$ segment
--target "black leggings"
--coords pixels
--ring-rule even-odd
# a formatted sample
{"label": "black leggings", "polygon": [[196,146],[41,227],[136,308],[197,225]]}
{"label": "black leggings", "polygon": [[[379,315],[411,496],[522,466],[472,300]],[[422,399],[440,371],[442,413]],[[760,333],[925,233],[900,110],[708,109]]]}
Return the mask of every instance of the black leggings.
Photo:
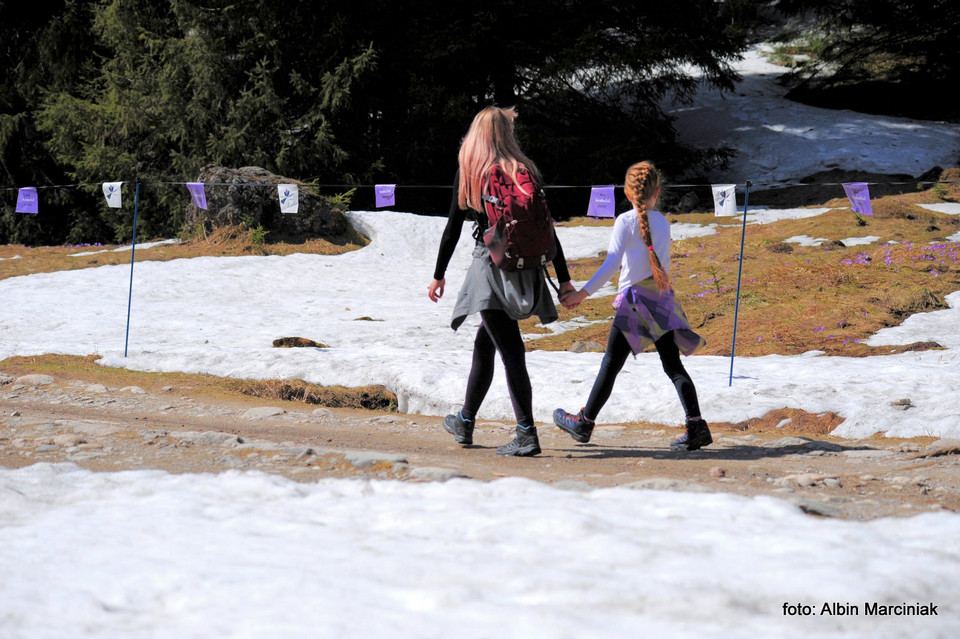
{"label": "black leggings", "polygon": [[495,355],[498,351],[504,365],[508,388],[518,425],[533,426],[531,384],[525,362],[525,348],[517,321],[510,318],[503,310],[485,310],[480,312],[482,322],[475,337],[472,365],[467,384],[466,395],[462,413],[465,419],[473,420],[492,382],[495,364]]}
{"label": "black leggings", "polygon": [[[583,410],[584,416],[591,420],[595,419],[609,398],[617,376],[624,365],[628,356],[631,352],[628,342],[619,329],[611,326],[606,349],[598,374],[588,400]],[[692,381],[681,362],[679,351],[671,331],[665,334],[654,343],[661,360],[663,370],[675,385],[686,418],[699,417],[700,412],[696,390]]]}

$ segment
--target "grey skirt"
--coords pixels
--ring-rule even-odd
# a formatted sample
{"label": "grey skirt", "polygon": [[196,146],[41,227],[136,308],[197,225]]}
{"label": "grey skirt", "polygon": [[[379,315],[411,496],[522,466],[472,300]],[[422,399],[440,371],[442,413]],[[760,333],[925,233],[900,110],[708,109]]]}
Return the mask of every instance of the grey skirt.
{"label": "grey skirt", "polygon": [[493,264],[488,249],[479,243],[474,249],[472,262],[459,293],[453,313],[451,327],[456,331],[467,316],[485,310],[502,310],[515,320],[521,320],[537,314],[541,323],[546,324],[558,320],[558,314],[542,269],[535,269],[507,272]]}

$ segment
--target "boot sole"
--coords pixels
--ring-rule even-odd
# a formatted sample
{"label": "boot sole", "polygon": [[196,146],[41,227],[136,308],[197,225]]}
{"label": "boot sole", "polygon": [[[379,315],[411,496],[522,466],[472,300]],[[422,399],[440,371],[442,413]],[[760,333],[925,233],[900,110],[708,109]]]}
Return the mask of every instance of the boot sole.
{"label": "boot sole", "polygon": [[694,451],[713,443],[712,437],[708,436],[706,437],[702,437],[691,441],[685,442],[679,444],[671,443],[670,449],[674,451]]}
{"label": "boot sole", "polygon": [[562,430],[568,434],[576,441],[579,443],[588,443],[590,439],[590,435],[583,436],[577,433],[562,425],[555,420],[555,425]]}
{"label": "boot sole", "polygon": [[521,457],[538,455],[542,452],[540,446],[530,446],[526,447],[518,448],[512,450],[506,451],[497,450],[497,454],[501,456],[521,456]]}

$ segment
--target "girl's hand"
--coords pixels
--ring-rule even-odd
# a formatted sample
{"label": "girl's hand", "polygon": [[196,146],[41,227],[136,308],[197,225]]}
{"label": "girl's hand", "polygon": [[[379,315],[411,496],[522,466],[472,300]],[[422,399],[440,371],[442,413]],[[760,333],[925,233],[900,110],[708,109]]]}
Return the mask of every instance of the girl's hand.
{"label": "girl's hand", "polygon": [[588,293],[582,289],[580,290],[567,293],[562,296],[560,300],[563,306],[568,309],[573,309],[580,305],[588,296]]}
{"label": "girl's hand", "polygon": [[428,296],[431,300],[436,303],[443,297],[445,285],[445,278],[439,280],[433,279],[428,287]]}

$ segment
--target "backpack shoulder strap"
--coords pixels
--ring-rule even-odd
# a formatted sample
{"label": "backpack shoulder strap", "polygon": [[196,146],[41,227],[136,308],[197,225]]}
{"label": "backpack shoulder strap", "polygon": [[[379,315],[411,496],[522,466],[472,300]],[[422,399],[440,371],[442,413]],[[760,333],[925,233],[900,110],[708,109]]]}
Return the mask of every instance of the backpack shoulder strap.
{"label": "backpack shoulder strap", "polygon": [[495,180],[501,184],[505,175],[499,165],[494,165],[487,176],[486,181],[481,193],[481,199],[496,206],[500,204],[502,200],[486,192],[490,190],[492,184]]}

